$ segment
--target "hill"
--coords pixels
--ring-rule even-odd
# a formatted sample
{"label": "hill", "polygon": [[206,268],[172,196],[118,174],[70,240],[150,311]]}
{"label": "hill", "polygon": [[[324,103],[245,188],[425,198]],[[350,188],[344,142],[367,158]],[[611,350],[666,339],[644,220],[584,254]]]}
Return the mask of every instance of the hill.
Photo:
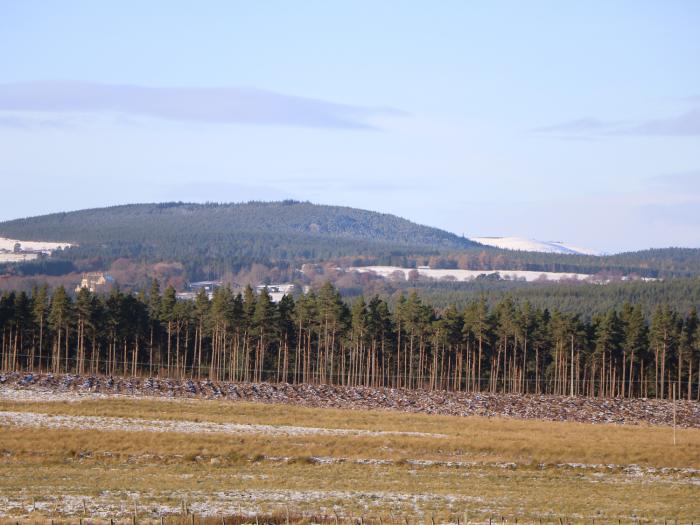
{"label": "hill", "polygon": [[471,241],[440,229],[420,225],[393,215],[346,207],[321,205],[296,201],[254,202],[228,204],[196,204],[179,202],[125,205],[52,214],[9,221],[0,223],[0,234],[10,237],[33,239],[38,236],[47,241],[58,240],[79,243],[109,242],[118,237],[132,240],[153,242],[165,236],[175,235],[179,238],[188,234],[196,235],[203,239],[240,232],[306,235],[314,238],[327,237],[390,243],[396,245],[426,246],[433,248],[462,248],[477,245]]}
{"label": "hill", "polygon": [[234,204],[196,204],[179,202],[125,205],[45,215],[0,223],[0,236],[18,239],[67,242],[79,245],[66,251],[63,256],[73,259],[80,257],[98,257],[108,260],[124,257],[153,261],[176,260],[185,262],[218,260],[236,266],[257,262],[270,263],[300,260],[326,260],[334,257],[367,255],[385,257],[458,250],[479,246],[474,242],[442,230],[417,224],[393,215],[345,207],[318,205],[307,202],[284,201],[280,202],[253,202]]}
{"label": "hill", "polygon": [[228,271],[237,272],[256,263],[279,268],[297,267],[304,262],[334,261],[344,265],[391,265],[409,267],[428,264],[434,268],[460,268],[472,270],[517,270],[642,276],[647,277],[689,277],[700,275],[700,250],[673,248],[603,256],[506,250],[484,245],[446,231],[418,224],[394,215],[338,206],[318,205],[307,202],[283,201],[228,204],[198,204],[177,202],[124,205],[67,212],[0,222],[0,236],[27,241],[51,241],[76,245],[56,253],[53,258],[14,265],[9,272],[21,275],[59,275],[74,271],[108,268],[115,261],[122,258],[145,263],[174,262],[183,264],[188,277],[197,279],[219,276]]}

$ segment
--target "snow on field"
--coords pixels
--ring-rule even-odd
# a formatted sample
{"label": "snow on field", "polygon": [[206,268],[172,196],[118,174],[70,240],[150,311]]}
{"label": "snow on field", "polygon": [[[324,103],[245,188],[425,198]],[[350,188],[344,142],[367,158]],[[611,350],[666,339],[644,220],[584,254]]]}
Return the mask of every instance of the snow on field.
{"label": "snow on field", "polygon": [[587,255],[601,255],[591,250],[574,246],[559,242],[551,241],[547,242],[520,237],[475,237],[470,239],[478,243],[499,248],[511,250],[528,251],[550,253]]}
{"label": "snow on field", "polygon": [[419,276],[437,279],[451,279],[459,281],[470,281],[482,275],[490,275],[499,274],[502,279],[532,282],[536,281],[589,280],[592,276],[588,274],[576,273],[563,273],[513,270],[468,270],[454,269],[404,268],[393,266],[367,266],[347,268],[349,271],[364,272],[371,272],[383,277],[399,278],[408,279],[410,271],[417,271]]}
{"label": "snow on field", "polygon": [[295,426],[204,422],[160,420],[150,420],[131,418],[87,416],[53,415],[31,412],[23,412],[1,411],[0,416],[0,426],[12,426],[36,428],[55,428],[86,429],[106,431],[155,432],[246,434],[256,434],[294,436],[315,435],[350,436],[369,436],[373,437],[393,435],[437,438],[448,437],[444,434],[392,431],[373,431],[358,429],[338,429]]}
{"label": "snow on field", "polygon": [[4,263],[11,262],[11,263],[28,261],[33,260],[38,258],[38,253],[6,253],[0,252],[0,263]]}
{"label": "snow on field", "polygon": [[50,252],[57,249],[66,248],[72,246],[72,243],[62,242],[27,241],[24,240],[12,239],[0,237],[0,250],[7,250],[12,251],[16,243],[20,243],[22,250],[39,251],[46,251]]}
{"label": "snow on field", "polygon": [[[110,518],[132,517],[135,506],[141,517],[157,518],[170,515],[181,515],[184,502],[193,517],[220,517],[224,515],[241,515],[251,518],[248,522],[257,522],[257,515],[262,512],[272,512],[282,516],[290,508],[336,515],[354,523],[360,523],[362,518],[353,515],[364,509],[362,515],[373,510],[377,512],[389,507],[398,511],[422,517],[427,513],[423,509],[463,507],[476,504],[480,507],[477,511],[486,514],[494,512],[481,497],[449,494],[422,494],[406,492],[347,490],[295,490],[284,488],[230,489],[213,492],[192,490],[182,491],[149,491],[145,492],[100,490],[98,495],[53,494],[44,490],[30,500],[22,494],[0,495],[0,517],[28,515],[31,510],[47,514],[70,516],[82,516],[86,514],[93,517]],[[246,473],[229,477],[236,483],[243,484],[251,478]],[[38,488],[31,493],[37,494]]]}

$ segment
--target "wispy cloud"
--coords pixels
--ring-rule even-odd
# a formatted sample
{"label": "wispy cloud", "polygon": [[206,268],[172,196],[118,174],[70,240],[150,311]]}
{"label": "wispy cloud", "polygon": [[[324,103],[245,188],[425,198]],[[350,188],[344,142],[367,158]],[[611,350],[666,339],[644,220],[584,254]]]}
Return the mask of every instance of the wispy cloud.
{"label": "wispy cloud", "polygon": [[652,191],[656,192],[659,190],[676,192],[685,195],[695,195],[700,196],[700,170],[692,170],[683,172],[660,175],[649,178],[648,181]]}
{"label": "wispy cloud", "polygon": [[648,135],[685,136],[696,136],[700,135],[700,106],[677,116],[665,118],[648,120],[620,131],[625,134]]}
{"label": "wispy cloud", "polygon": [[[556,124],[539,127],[531,130],[540,133],[556,134],[566,138],[574,136],[585,136],[592,137],[621,135],[636,136],[700,136],[700,105],[677,115],[668,117],[648,119],[639,121],[613,121],[590,117],[578,119]],[[697,97],[689,99],[696,104],[700,101]]]}
{"label": "wispy cloud", "polygon": [[4,128],[21,129],[23,130],[37,128],[60,128],[68,126],[66,121],[59,119],[52,119],[29,117],[11,114],[9,115],[0,115],[0,127]]}
{"label": "wispy cloud", "polygon": [[534,129],[533,132],[572,134],[598,132],[605,132],[610,131],[611,127],[620,126],[624,124],[623,122],[611,122],[589,117],[574,120],[556,124],[539,127]]}
{"label": "wispy cloud", "polygon": [[142,116],[189,122],[300,126],[305,127],[354,129],[375,129],[373,118],[403,114],[393,108],[356,106],[250,88],[223,87],[218,88],[155,87],[77,82],[32,82],[0,85],[0,111],[14,113],[9,117],[0,118],[0,124],[8,127],[21,125],[40,124],[41,120],[22,119],[15,114],[27,112],[40,113],[84,114],[113,113]]}

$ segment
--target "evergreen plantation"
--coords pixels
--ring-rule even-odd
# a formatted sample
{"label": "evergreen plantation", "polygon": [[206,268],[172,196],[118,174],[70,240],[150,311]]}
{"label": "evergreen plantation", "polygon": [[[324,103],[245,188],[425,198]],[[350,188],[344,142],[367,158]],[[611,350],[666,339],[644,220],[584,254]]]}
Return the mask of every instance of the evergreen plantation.
{"label": "evergreen plantation", "polygon": [[61,286],[50,292],[47,287],[36,288],[32,294],[9,292],[0,297],[0,329],[3,335],[0,362],[4,371],[27,370],[33,372],[150,376],[257,382],[311,383],[416,389],[599,396],[670,397],[697,399],[700,395],[700,331],[696,309],[685,312],[659,306],[647,320],[640,305],[626,303],[586,320],[579,315],[541,308],[506,297],[491,305],[483,298],[438,310],[414,293],[400,296],[391,308],[384,299],[359,297],[348,305],[330,283],[295,299],[287,295],[276,305],[265,290],[257,296],[250,287],[236,295],[227,287],[217,289],[211,301],[203,291],[193,300],[177,300],[172,286],[162,291],[156,280],[148,293],[121,293],[117,287],[109,295],[96,295],[83,288],[73,300]]}
{"label": "evergreen plantation", "polygon": [[[657,308],[669,305],[681,313],[700,308],[700,278],[675,278],[655,282],[633,281],[618,281],[602,285],[577,282],[543,283],[525,283],[516,281],[479,279],[469,282],[383,282],[377,287],[366,287],[365,295],[378,294],[389,301],[390,307],[394,307],[398,296],[416,291],[421,298],[439,310],[453,305],[463,309],[470,303],[484,297],[490,307],[507,298],[522,303],[527,302],[537,308],[554,310],[577,315],[586,320],[620,307],[625,302],[638,305],[648,320]],[[350,300],[363,293],[362,287],[341,289],[342,296]]]}

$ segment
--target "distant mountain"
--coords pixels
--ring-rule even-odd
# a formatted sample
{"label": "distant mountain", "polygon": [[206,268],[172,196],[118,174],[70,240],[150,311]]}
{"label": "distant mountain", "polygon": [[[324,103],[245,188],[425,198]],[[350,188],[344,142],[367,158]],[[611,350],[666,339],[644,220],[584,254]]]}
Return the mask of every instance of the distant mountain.
{"label": "distant mountain", "polygon": [[594,251],[570,245],[561,242],[549,241],[548,242],[520,237],[514,237],[472,237],[471,240],[487,246],[510,250],[550,253],[584,255],[602,255]]}

